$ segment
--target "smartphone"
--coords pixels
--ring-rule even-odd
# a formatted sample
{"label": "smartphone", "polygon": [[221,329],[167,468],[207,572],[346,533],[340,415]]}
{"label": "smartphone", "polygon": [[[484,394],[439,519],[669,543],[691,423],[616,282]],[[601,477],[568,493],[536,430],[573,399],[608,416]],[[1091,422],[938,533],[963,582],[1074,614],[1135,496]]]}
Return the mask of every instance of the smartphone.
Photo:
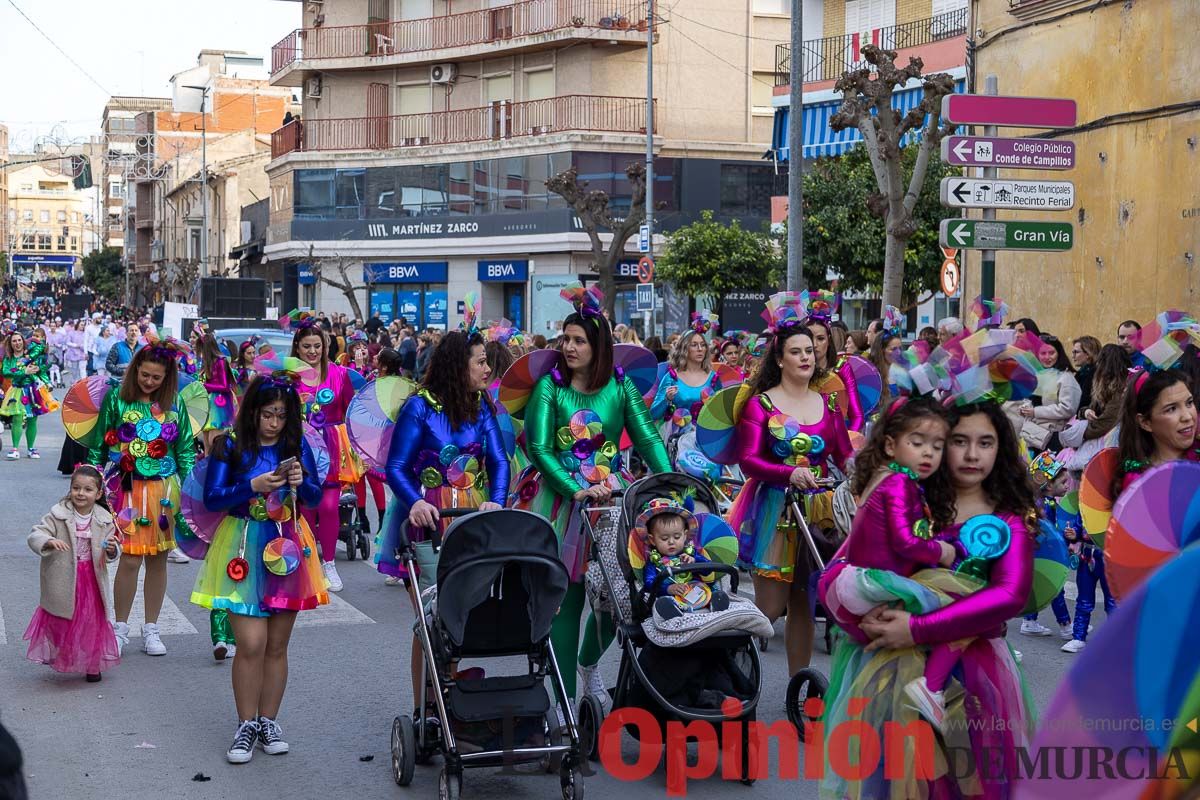
{"label": "smartphone", "polygon": [[290,457],[280,462],[274,472],[275,476],[283,477],[287,475],[291,468],[297,461],[297,457]]}

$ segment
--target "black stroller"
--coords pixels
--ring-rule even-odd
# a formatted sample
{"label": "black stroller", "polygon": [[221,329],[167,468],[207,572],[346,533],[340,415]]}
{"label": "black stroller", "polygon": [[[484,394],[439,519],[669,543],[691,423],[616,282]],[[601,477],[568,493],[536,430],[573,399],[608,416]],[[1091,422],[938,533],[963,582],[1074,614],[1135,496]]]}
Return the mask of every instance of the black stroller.
{"label": "black stroller", "polygon": [[[558,767],[563,800],[576,800],[583,796],[581,748],[563,679],[549,642],[550,625],[567,591],[568,574],[560,558],[558,539],[548,521],[534,514],[512,509],[485,512],[458,509],[439,511],[442,517],[461,516],[448,527],[437,568],[436,592],[426,591],[424,612],[417,615],[416,627],[424,655],[422,689],[412,714],[395,717],[391,738],[393,777],[401,787],[410,784],[416,763],[426,763],[439,751],[445,761],[439,780],[439,799],[452,800],[460,795],[463,770],[468,767],[493,767],[529,763]],[[454,665],[461,658],[488,658],[526,655],[529,669],[523,674],[467,679],[455,676]],[[567,743],[559,743],[561,731],[544,684],[548,676],[559,705],[566,710]],[[396,553],[411,575],[416,576],[416,552],[403,534]],[[415,578],[407,582],[414,604],[423,600]],[[425,708],[436,707],[437,725],[426,724]]]}
{"label": "black stroller", "polygon": [[[721,631],[692,644],[675,648],[660,647],[649,640],[641,626],[652,614],[652,599],[638,584],[628,558],[627,536],[645,503],[652,498],[692,491],[697,512],[717,512],[719,502],[707,484],[683,473],[664,473],[647,476],[631,484],[624,494],[616,525],[593,526],[590,514],[604,509],[589,508],[583,511],[584,526],[591,539],[591,557],[597,564],[614,610],[618,642],[622,652],[616,688],[608,689],[615,709],[631,706],[649,711],[660,724],[660,736],[668,722],[707,721],[722,732],[721,722],[740,722],[742,761],[737,771],[746,785],[752,783],[748,723],[754,721],[761,688],[761,666],[753,635],[739,630]],[[589,758],[598,759],[600,730],[605,714],[600,698],[583,690],[578,713],[581,742]],[[720,708],[689,703],[685,698],[695,697],[708,688],[741,700],[741,713],[728,717]],[[697,571],[714,571],[730,576],[732,593],[736,594],[739,576],[737,568],[716,562],[697,565]],[[635,725],[625,729],[636,737]]]}
{"label": "black stroller", "polygon": [[357,507],[357,497],[352,489],[341,493],[339,500],[339,540],[344,544],[348,560],[353,561],[359,556],[365,561],[369,559],[371,554],[371,542],[370,529],[365,510]]}

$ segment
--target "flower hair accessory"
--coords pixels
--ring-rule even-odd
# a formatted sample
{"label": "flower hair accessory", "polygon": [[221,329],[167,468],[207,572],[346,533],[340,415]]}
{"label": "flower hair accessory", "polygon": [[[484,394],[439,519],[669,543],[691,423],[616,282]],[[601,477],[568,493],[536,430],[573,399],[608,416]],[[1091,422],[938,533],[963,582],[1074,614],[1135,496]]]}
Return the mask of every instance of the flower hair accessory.
{"label": "flower hair accessory", "polygon": [[485,333],[485,338],[489,341],[495,341],[506,346],[510,341],[519,344],[523,343],[524,335],[510,320],[502,318],[501,320],[491,322]]}
{"label": "flower hair accessory", "polygon": [[1040,376],[1045,370],[1035,354],[1016,345],[1016,333],[1009,329],[983,328],[973,333],[962,332],[931,353],[930,362],[945,373],[948,387],[943,390],[944,401],[948,404],[965,405],[987,400],[1004,401],[1025,399],[1037,391]]}
{"label": "flower hair accessory", "polygon": [[894,306],[888,305],[884,307],[882,319],[882,332],[892,336],[899,337],[903,335],[906,324],[906,319],[904,314]]}
{"label": "flower hair accessory", "polygon": [[651,499],[644,505],[631,530],[631,545],[636,541],[644,558],[651,548],[648,525],[654,517],[664,514],[673,514],[681,517],[684,521],[688,534],[689,543],[693,543],[698,534],[699,524],[694,512],[694,497],[691,492],[686,492],[682,495],[673,494],[669,496]]}
{"label": "flower hair accessory", "polygon": [[1010,312],[1010,307],[1002,300],[996,297],[985,301],[980,294],[971,302],[971,311],[977,318],[976,331],[991,327],[998,327],[1002,325]]}
{"label": "flower hair accessory", "polygon": [[279,322],[281,329],[287,332],[291,332],[295,330],[313,328],[317,323],[317,317],[310,309],[296,309],[280,317]]}
{"label": "flower hair accessory", "polygon": [[801,299],[808,316],[827,325],[837,318],[840,307],[841,298],[840,294],[826,290],[815,290],[801,292]]}
{"label": "flower hair accessory", "polygon": [[356,330],[346,337],[348,343],[367,342],[369,337],[361,330]]}
{"label": "flower hair accessory", "polygon": [[252,368],[263,380],[263,386],[270,388],[281,388],[295,391],[297,382],[306,379],[316,378],[316,369],[299,358],[291,357],[280,358],[272,349],[254,359]]}
{"label": "flower hair accessory", "polygon": [[692,313],[690,326],[693,331],[702,335],[708,334],[711,331],[715,333],[719,330],[719,318],[715,313],[710,310],[700,310]]}
{"label": "flower hair accessory", "polygon": [[602,305],[603,299],[603,293],[596,283],[585,289],[582,283],[574,282],[564,287],[560,292],[560,296],[574,306],[576,313],[585,319],[592,319],[599,324],[599,320],[603,319]]}
{"label": "flower hair accessory", "polygon": [[787,328],[802,325],[808,320],[800,293],[796,292],[779,292],[769,297],[766,303],[766,310],[761,314],[767,325],[767,330],[773,334],[777,334]]}
{"label": "flower hair accessory", "polygon": [[1194,318],[1184,312],[1176,310],[1169,310],[1160,313],[1140,331],[1138,340],[1139,350],[1151,369],[1163,370],[1172,368],[1181,358],[1185,347],[1190,343],[1200,348],[1200,326]]}
{"label": "flower hair accessory", "polygon": [[1049,483],[1064,469],[1064,463],[1058,459],[1054,453],[1048,450],[1040,453],[1032,459],[1029,469],[1032,476],[1042,484]]}
{"label": "flower hair accessory", "polygon": [[146,342],[145,346],[155,358],[164,359],[176,359],[186,356],[191,353],[191,349],[187,344],[169,336],[160,336],[159,332],[152,325],[144,335]]}
{"label": "flower hair accessory", "polygon": [[463,297],[464,318],[459,327],[461,331],[465,333],[470,337],[480,333],[478,325],[481,307],[478,296],[475,292],[469,292]]}

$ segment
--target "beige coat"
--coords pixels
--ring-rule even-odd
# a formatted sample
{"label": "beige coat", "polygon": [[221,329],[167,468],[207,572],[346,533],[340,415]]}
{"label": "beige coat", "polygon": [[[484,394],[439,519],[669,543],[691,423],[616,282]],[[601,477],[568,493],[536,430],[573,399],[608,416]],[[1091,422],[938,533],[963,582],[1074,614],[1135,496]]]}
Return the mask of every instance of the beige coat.
{"label": "beige coat", "polygon": [[[42,557],[40,576],[40,606],[53,616],[68,619],[73,617],[75,601],[76,563],[73,520],[73,509],[59,501],[35,526],[27,539],[30,549]],[[111,616],[111,593],[106,563],[120,556],[119,544],[116,557],[107,560],[104,543],[116,528],[112,515],[98,504],[93,508],[91,535],[92,560],[100,590],[107,610]],[[69,545],[68,551],[47,550],[46,546],[54,538]]]}

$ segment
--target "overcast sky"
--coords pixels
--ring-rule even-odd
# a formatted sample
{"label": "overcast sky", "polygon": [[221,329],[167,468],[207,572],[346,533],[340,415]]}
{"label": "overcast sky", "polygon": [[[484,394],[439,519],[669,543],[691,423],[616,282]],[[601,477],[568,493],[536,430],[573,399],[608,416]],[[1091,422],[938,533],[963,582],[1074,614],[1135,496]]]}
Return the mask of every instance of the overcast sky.
{"label": "overcast sky", "polygon": [[[4,68],[0,86],[0,122],[10,127],[10,151],[29,151],[40,136],[79,139],[98,134],[103,107],[110,94],[169,96],[169,76],[195,65],[200,49],[243,50],[270,63],[270,47],[300,24],[301,3],[282,0],[61,0],[0,0],[0,63]],[[19,8],[82,67],[82,73],[17,12]]]}

